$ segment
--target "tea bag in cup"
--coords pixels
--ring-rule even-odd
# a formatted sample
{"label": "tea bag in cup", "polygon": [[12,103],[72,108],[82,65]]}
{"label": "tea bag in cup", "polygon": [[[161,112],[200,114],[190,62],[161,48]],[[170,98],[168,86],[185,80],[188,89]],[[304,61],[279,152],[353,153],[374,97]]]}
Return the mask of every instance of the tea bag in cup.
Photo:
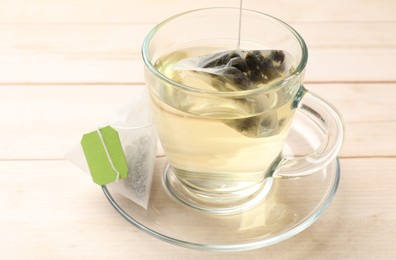
{"label": "tea bag in cup", "polygon": [[290,74],[290,70],[293,62],[293,57],[285,51],[279,50],[232,50],[206,55],[182,59],[173,66],[173,69],[178,71],[182,75],[188,73],[196,73],[204,77],[210,77],[214,81],[212,86],[219,91],[237,91],[255,89],[275,82],[284,78]]}
{"label": "tea bag in cup", "polygon": [[[200,56],[181,59],[173,65],[173,70],[177,71],[178,77],[183,84],[183,79],[193,78],[198,79],[215,90],[222,92],[227,91],[238,91],[251,90],[275,83],[290,75],[293,69],[292,65],[294,61],[293,57],[287,52],[280,50],[242,50],[238,49]],[[245,135],[251,137],[261,137],[272,134],[279,129],[281,121],[274,110],[268,109],[269,112],[258,116],[248,118],[228,120],[224,122],[226,124]],[[263,111],[270,107],[277,102],[277,95],[267,95],[262,97],[261,103],[263,107]],[[241,100],[238,105],[243,109],[249,109],[249,100]]]}

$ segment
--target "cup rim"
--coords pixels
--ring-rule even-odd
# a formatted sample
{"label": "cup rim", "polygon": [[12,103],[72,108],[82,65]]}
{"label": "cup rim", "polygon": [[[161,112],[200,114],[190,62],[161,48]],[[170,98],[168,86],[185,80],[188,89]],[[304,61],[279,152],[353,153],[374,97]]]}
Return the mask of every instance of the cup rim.
{"label": "cup rim", "polygon": [[289,75],[280,81],[274,83],[267,86],[249,90],[231,91],[221,91],[198,89],[175,81],[167,77],[155,68],[153,63],[150,60],[148,56],[148,49],[152,39],[156,33],[158,31],[169,22],[178,18],[189,14],[214,10],[240,10],[236,7],[211,7],[207,8],[203,8],[191,10],[174,15],[164,20],[151,29],[144,39],[141,49],[141,53],[144,62],[148,69],[157,77],[169,84],[177,87],[181,89],[192,93],[208,95],[213,94],[217,96],[244,96],[273,90],[281,87],[283,82],[291,80],[299,76],[305,69],[308,59],[308,49],[304,40],[300,34],[295,29],[285,22],[271,15],[255,10],[242,8],[243,11],[260,15],[265,16],[279,23],[288,29],[296,38],[300,44],[302,53],[302,57],[296,69]]}

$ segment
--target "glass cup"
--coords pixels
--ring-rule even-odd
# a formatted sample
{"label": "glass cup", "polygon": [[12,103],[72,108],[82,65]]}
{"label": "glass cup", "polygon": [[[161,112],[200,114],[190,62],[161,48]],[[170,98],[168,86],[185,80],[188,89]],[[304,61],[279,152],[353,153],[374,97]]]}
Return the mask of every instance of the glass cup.
{"label": "glass cup", "polygon": [[[273,177],[299,177],[317,172],[335,159],[341,147],[343,139],[343,126],[339,115],[330,105],[304,88],[302,83],[308,55],[305,42],[297,32],[287,24],[271,16],[251,10],[243,10],[240,43],[241,50],[282,50],[292,55],[294,60],[292,73],[281,80],[266,86],[249,90],[231,91],[221,91],[200,88],[185,81],[171,79],[168,75],[175,61],[166,57],[185,57],[212,54],[217,52],[235,49],[238,43],[239,8],[210,8],[191,11],[174,16],[157,25],[147,36],[143,44],[142,53],[145,64],[145,78],[150,94],[155,126],[169,164],[164,171],[164,185],[171,195],[189,206],[214,213],[224,214],[238,212],[251,207],[262,201],[271,190]],[[286,156],[281,153],[297,108],[308,117],[318,119],[326,136],[311,154],[291,156]]]}

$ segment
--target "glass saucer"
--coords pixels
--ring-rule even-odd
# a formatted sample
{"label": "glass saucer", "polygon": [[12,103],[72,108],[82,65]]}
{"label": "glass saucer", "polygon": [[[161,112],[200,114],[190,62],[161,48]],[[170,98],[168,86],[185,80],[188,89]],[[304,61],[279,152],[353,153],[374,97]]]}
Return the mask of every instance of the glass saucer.
{"label": "glass saucer", "polygon": [[[308,227],[315,222],[329,205],[336,192],[340,177],[339,161],[336,159],[319,171],[307,176],[295,178],[272,178],[273,183],[271,189],[266,198],[252,208],[244,211],[226,215],[216,214],[192,208],[184,204],[172,196],[165,187],[163,180],[163,172],[167,165],[167,158],[159,156],[156,160],[148,208],[145,209],[107,187],[102,186],[105,195],[113,207],[129,222],[148,234],[167,242],[181,246],[197,249],[213,251],[239,251],[253,249],[268,246],[294,236]],[[297,157],[302,156],[311,152],[319,147],[323,138],[323,132],[315,121],[301,113],[297,109],[290,133],[283,151],[284,155]]]}

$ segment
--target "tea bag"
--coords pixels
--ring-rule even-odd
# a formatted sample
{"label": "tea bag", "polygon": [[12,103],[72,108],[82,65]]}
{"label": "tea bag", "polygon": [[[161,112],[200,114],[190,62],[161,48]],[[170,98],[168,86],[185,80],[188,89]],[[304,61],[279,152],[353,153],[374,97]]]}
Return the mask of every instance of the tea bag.
{"label": "tea bag", "polygon": [[[99,127],[96,131],[101,131],[105,125],[117,131],[121,148],[127,164],[127,177],[122,179],[117,177],[116,181],[107,184],[112,190],[124,196],[145,208],[147,208],[151,186],[153,170],[157,151],[157,144],[158,140],[155,129],[152,123],[151,113],[149,107],[147,90],[139,95],[125,108],[117,112],[108,120]],[[80,143],[68,153],[65,157],[84,171],[90,173],[91,167],[89,167],[86,156]],[[107,153],[111,153],[110,147],[104,147]],[[114,158],[115,154],[110,154],[109,159]],[[109,162],[104,159],[107,163],[113,164],[113,162]],[[94,133],[94,132],[83,135],[85,136]],[[110,170],[108,174],[114,174]]]}
{"label": "tea bag", "polygon": [[[199,78],[218,91],[239,91],[256,89],[274,83],[283,79],[292,73],[294,59],[290,54],[281,50],[232,50],[208,55],[186,58],[179,61],[173,66],[173,70],[177,71],[181,79],[189,77]],[[261,137],[273,134],[274,131],[278,131],[283,121],[278,116],[276,112],[271,108],[278,98],[276,94],[269,94],[262,97],[259,103],[263,106],[262,111],[267,111],[269,112],[256,116],[239,119],[225,120],[224,123],[248,137]],[[248,111],[249,107],[249,100],[240,100],[239,107]]]}
{"label": "tea bag", "polygon": [[152,120],[147,91],[145,91],[133,101],[129,107],[120,114],[127,115],[125,119],[119,118],[108,121],[118,132],[128,166],[128,177],[122,180],[108,184],[109,187],[147,209],[151,186],[153,170],[157,151],[157,146],[158,138]]}
{"label": "tea bag", "polygon": [[189,73],[195,73],[201,77],[212,79],[211,86],[219,91],[237,91],[255,89],[282,79],[289,75],[293,62],[293,57],[285,51],[279,50],[233,50],[207,55],[182,59],[173,66],[173,70],[177,70],[182,77]]}

